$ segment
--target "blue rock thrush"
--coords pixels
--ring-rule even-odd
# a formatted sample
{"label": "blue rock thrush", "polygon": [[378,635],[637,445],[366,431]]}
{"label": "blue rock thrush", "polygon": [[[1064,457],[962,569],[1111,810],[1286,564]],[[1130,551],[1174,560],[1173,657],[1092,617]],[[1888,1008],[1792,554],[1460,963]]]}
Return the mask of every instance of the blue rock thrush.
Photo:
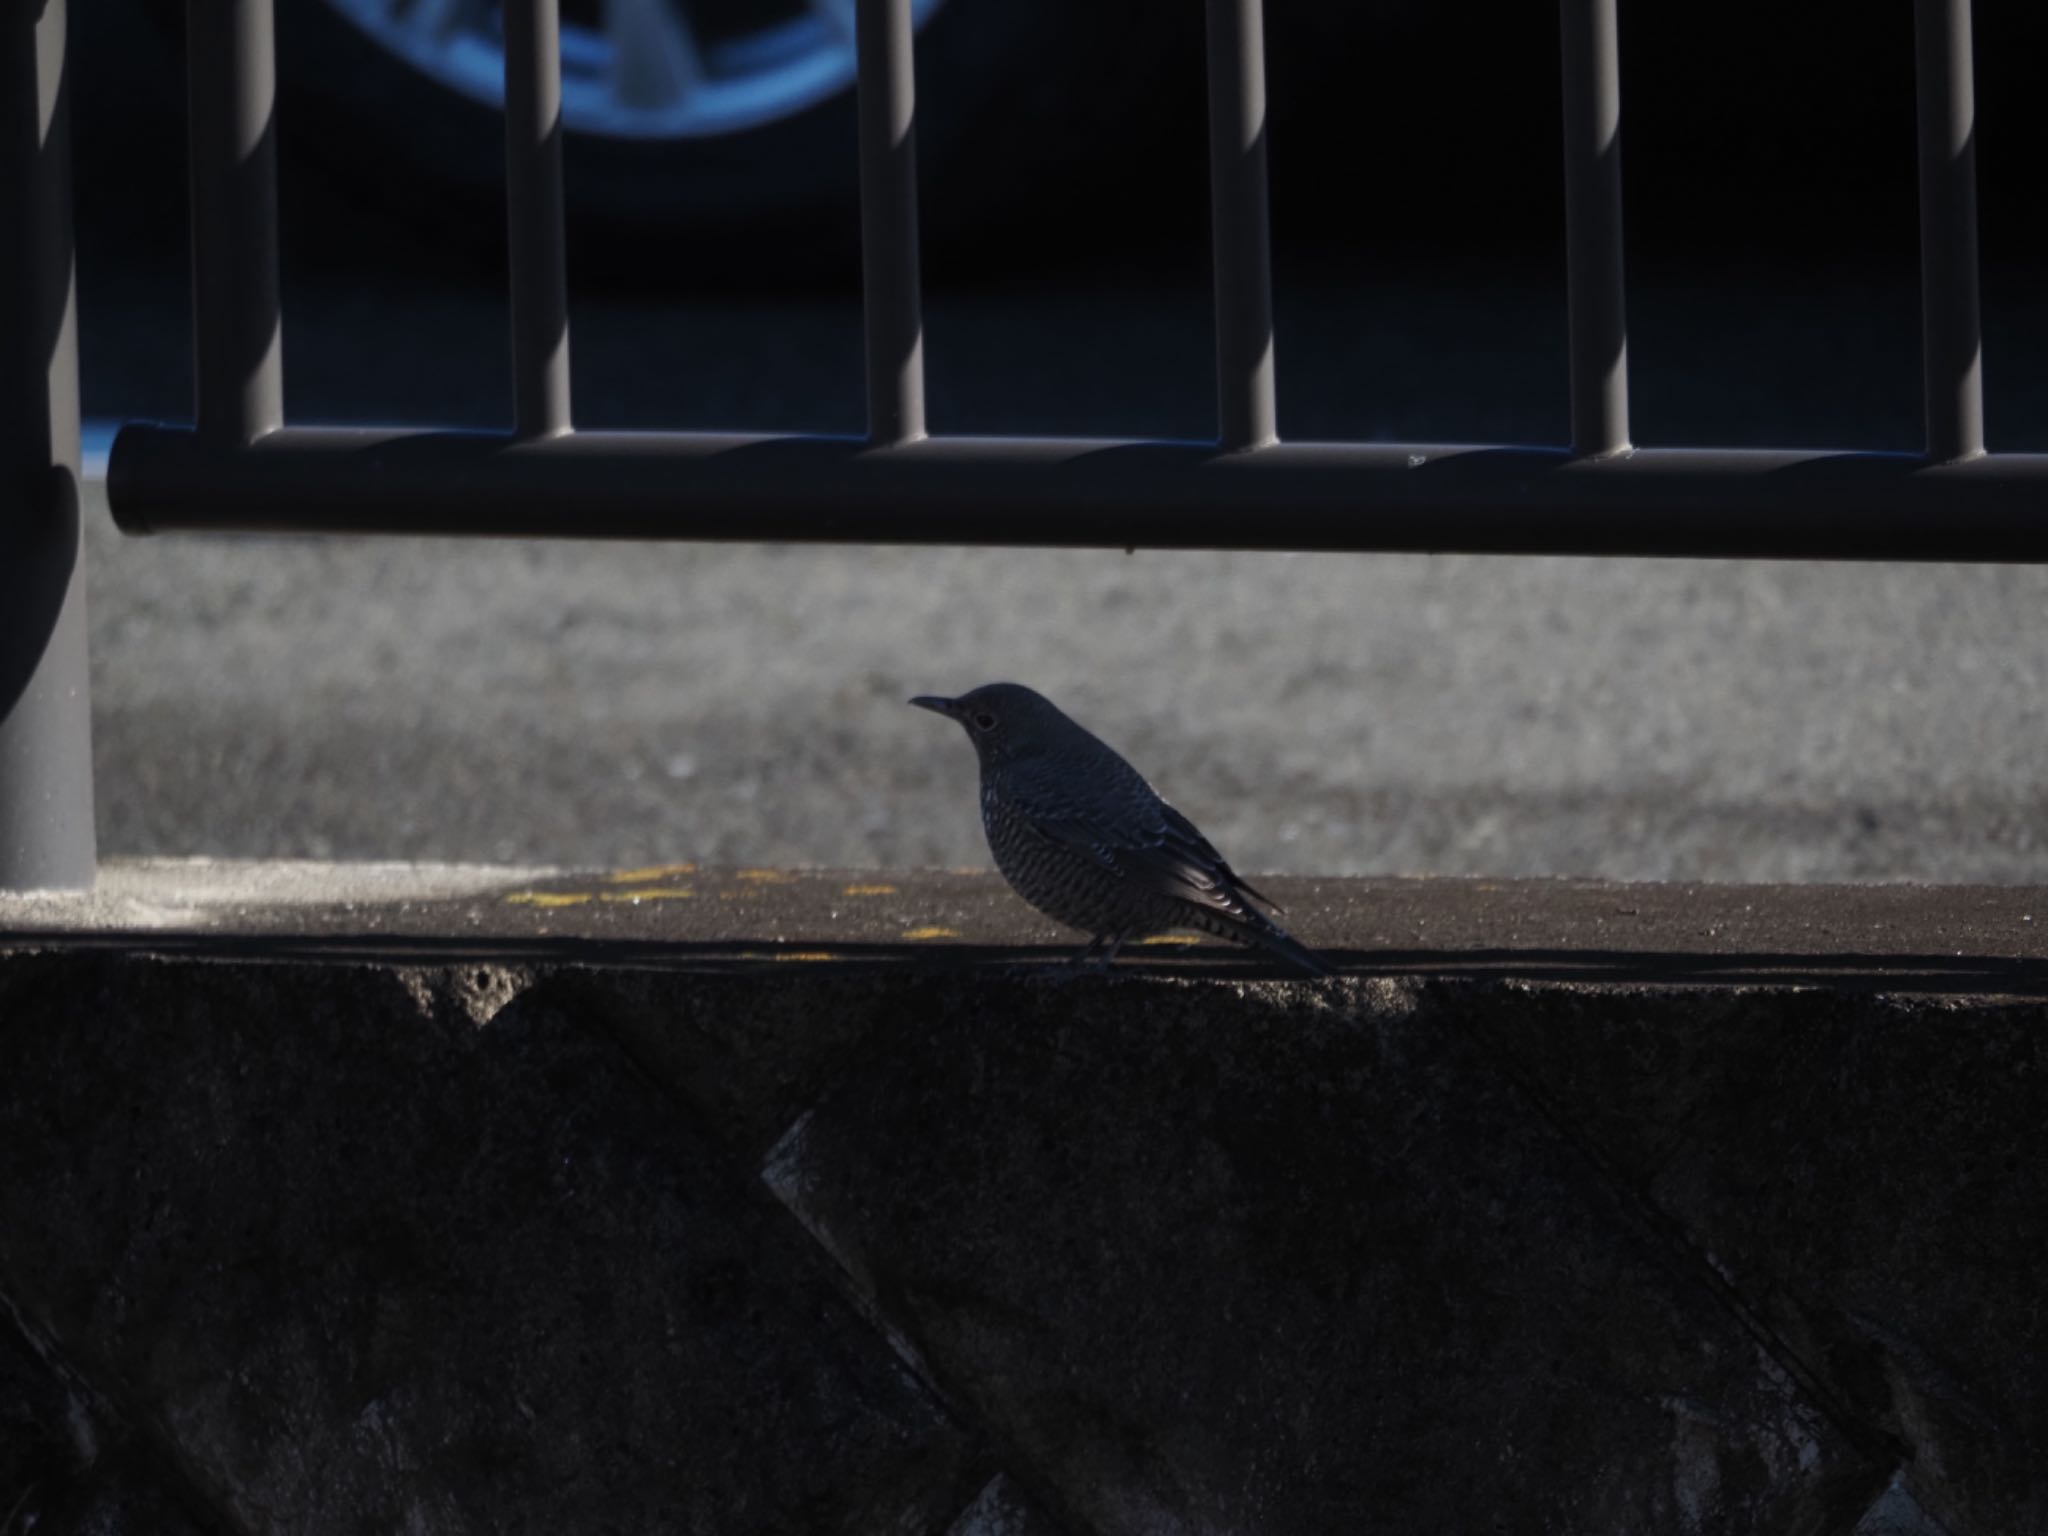
{"label": "blue rock thrush", "polygon": [[909,701],[959,722],[979,754],[984,829],[998,867],[1020,896],[1053,919],[1093,935],[1081,958],[1109,961],[1130,938],[1187,927],[1266,950],[1308,975],[1329,976],[1332,969],[1251,904],[1278,908],[1241,878],[1188,819],[1166,802],[1124,758],[1033,690],[1016,684],[995,682],[955,698],[922,696]]}

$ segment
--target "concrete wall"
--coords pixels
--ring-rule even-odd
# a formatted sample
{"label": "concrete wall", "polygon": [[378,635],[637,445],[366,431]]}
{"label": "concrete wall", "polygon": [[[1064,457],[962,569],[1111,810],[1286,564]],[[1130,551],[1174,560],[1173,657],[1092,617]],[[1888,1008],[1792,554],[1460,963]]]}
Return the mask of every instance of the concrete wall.
{"label": "concrete wall", "polygon": [[153,956],[117,947],[0,957],[0,1531],[235,1533],[582,1531],[1007,1533],[1621,1532],[2012,1533],[2048,1530],[2048,1007],[2037,997],[1888,996],[1854,984],[1649,986],[1414,977],[1300,984],[1134,975],[1070,979],[962,967],[780,964],[717,971]]}

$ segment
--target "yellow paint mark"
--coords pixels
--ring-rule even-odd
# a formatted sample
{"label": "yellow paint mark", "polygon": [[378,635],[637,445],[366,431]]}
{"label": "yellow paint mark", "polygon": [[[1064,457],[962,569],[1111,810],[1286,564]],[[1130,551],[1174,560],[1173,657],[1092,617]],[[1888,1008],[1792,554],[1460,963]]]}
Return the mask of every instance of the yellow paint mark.
{"label": "yellow paint mark", "polygon": [[693,861],[644,867],[613,872],[606,877],[609,882],[615,884],[632,884],[658,880],[675,875],[694,873],[698,867]]}
{"label": "yellow paint mark", "polygon": [[685,887],[664,888],[646,887],[629,891],[603,892],[600,899],[608,903],[636,904],[646,901],[672,900],[693,898],[695,894],[693,889]]}
{"label": "yellow paint mark", "polygon": [[905,931],[903,937],[908,940],[921,940],[943,938],[957,938],[962,936],[959,931],[946,927],[933,925],[914,928]]}
{"label": "yellow paint mark", "polygon": [[1201,944],[1203,940],[1197,936],[1174,934],[1164,934],[1145,937],[1135,941],[1136,945],[1149,946],[1192,946]]}
{"label": "yellow paint mark", "polygon": [[834,951],[793,951],[777,953],[773,958],[789,961],[832,961],[841,957]]}
{"label": "yellow paint mark", "polygon": [[899,890],[894,884],[874,883],[872,884],[849,884],[842,889],[845,896],[870,896],[894,894]]}
{"label": "yellow paint mark", "polygon": [[757,883],[770,884],[791,882],[795,877],[784,871],[775,869],[754,868],[735,871],[737,879]]}
{"label": "yellow paint mark", "polygon": [[504,898],[507,903],[529,905],[542,908],[556,908],[584,904],[594,899],[592,893],[550,892],[528,891],[510,894]]}

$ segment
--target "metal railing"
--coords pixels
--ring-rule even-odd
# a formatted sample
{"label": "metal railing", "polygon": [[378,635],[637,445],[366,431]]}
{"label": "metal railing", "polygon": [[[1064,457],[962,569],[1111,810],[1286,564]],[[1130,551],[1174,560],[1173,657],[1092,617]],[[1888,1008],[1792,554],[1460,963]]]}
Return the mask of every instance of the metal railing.
{"label": "metal railing", "polygon": [[[506,127],[514,426],[507,432],[285,426],[282,411],[271,0],[191,0],[190,50],[196,419],[192,426],[126,425],[112,448],[108,495],[116,522],[129,533],[185,529],[603,538],[2032,561],[2048,559],[2048,455],[1987,455],[1982,444],[1969,0],[1916,0],[1927,451],[1921,455],[1788,450],[1636,449],[1629,443],[1616,0],[1561,0],[1572,432],[1570,448],[1285,442],[1278,439],[1267,208],[1265,89],[1261,0],[1207,0],[1218,430],[1213,441],[930,436],[925,428],[910,0],[857,0],[859,146],[866,327],[867,436],[576,432],[571,422],[559,108],[558,0],[506,0]],[[47,0],[40,28],[62,30],[62,0]],[[43,459],[75,452],[75,427]],[[0,850],[0,887],[21,880]],[[0,819],[9,792],[0,757]]]}
{"label": "metal railing", "polygon": [[199,395],[196,427],[129,426],[114,444],[108,489],[116,521],[129,532],[193,528],[528,536],[1942,559],[2048,559],[2048,456],[1985,456],[1981,447],[1968,0],[1918,0],[1928,450],[1926,454],[1631,449],[1629,444],[1615,0],[1562,0],[1572,438],[1570,449],[1280,442],[1276,427],[1261,0],[1208,0],[1208,37],[1218,413],[1213,442],[931,437],[925,432],[916,209],[912,40],[908,0],[861,0],[857,10],[869,434],[865,437],[572,431],[558,108],[557,0],[507,0],[507,130],[515,422],[510,433],[279,427],[274,170],[270,145],[270,0],[209,0],[193,12],[194,184]]}
{"label": "metal railing", "polygon": [[95,857],[82,550],[78,481],[80,436],[70,190],[65,0],[20,0],[0,6],[0,890],[80,887],[92,884]]}

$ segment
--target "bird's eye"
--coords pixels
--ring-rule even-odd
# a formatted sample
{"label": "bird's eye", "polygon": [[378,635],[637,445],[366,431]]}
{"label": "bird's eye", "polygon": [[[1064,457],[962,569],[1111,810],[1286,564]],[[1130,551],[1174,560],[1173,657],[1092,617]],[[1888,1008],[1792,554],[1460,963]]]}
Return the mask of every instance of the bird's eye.
{"label": "bird's eye", "polygon": [[996,716],[986,711],[975,713],[972,717],[972,724],[979,730],[986,732],[994,729],[997,723]]}

